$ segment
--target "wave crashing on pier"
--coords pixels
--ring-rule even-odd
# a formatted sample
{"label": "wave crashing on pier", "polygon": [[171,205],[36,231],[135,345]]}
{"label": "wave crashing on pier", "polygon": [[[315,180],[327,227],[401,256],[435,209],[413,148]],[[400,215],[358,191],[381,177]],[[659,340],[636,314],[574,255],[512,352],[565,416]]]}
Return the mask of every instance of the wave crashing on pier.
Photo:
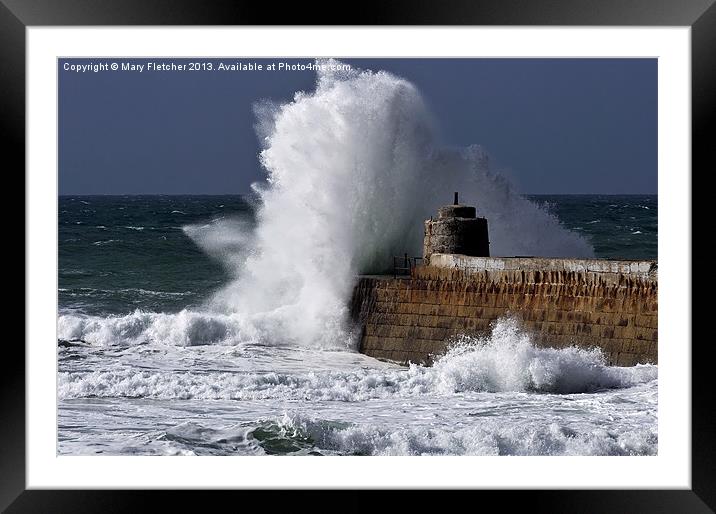
{"label": "wave crashing on pier", "polygon": [[227,315],[241,313],[243,334],[316,347],[353,346],[346,327],[348,301],[356,274],[386,271],[394,255],[421,255],[422,223],[456,191],[477,208],[478,215],[489,219],[493,255],[592,256],[592,248],[584,238],[562,227],[556,217],[519,195],[507,178],[489,168],[487,154],[477,145],[457,149],[441,145],[437,125],[415,85],[388,72],[350,69],[336,65],[320,67],[314,92],[297,92],[289,103],[258,102],[256,128],[262,147],[260,158],[267,182],[253,185],[257,198],[257,225],[238,234],[224,224],[200,230],[188,227],[187,232],[200,246],[214,246],[216,241],[243,239],[241,249],[221,252],[235,279],[213,297],[208,310]]}

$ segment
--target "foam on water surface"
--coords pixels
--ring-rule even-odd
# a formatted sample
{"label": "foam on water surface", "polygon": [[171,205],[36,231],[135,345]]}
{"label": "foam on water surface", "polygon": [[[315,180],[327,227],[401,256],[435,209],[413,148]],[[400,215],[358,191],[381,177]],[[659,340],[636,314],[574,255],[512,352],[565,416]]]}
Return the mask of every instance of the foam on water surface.
{"label": "foam on water surface", "polygon": [[413,365],[407,368],[375,360],[353,352],[255,345],[157,346],[70,346],[59,348],[60,452],[88,454],[99,452],[112,454],[243,455],[268,454],[305,455],[421,455],[426,454],[515,455],[648,455],[656,453],[657,367],[650,365],[622,368],[605,366],[599,352],[574,348],[556,349],[537,348],[509,319],[498,322],[490,338],[461,341],[432,367]]}

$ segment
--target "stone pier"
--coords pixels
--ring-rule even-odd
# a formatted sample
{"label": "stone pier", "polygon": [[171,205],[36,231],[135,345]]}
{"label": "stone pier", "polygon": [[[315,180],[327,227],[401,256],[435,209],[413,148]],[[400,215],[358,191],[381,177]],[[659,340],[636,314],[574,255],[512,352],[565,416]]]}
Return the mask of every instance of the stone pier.
{"label": "stone pier", "polygon": [[639,261],[582,259],[499,258],[434,253],[430,257],[430,265],[416,267],[409,278],[360,277],[352,297],[352,316],[361,331],[360,351],[371,356],[403,363],[412,362],[430,364],[437,355],[443,354],[453,338],[462,334],[481,336],[488,335],[495,320],[505,316],[516,316],[538,346],[563,347],[574,345],[585,348],[599,347],[610,365],[630,366],[639,363],[658,363],[658,282],[656,261]]}

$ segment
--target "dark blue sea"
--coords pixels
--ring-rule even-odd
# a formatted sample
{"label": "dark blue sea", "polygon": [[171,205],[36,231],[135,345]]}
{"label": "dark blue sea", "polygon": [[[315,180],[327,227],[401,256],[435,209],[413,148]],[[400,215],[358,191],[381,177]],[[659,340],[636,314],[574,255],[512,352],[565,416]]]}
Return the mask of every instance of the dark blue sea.
{"label": "dark blue sea", "polygon": [[[207,254],[187,234],[183,227],[209,225],[236,218],[254,223],[254,210],[251,203],[239,195],[219,196],[64,196],[59,198],[59,310],[72,309],[91,314],[111,314],[126,313],[137,308],[154,311],[173,312],[199,304],[231,278],[221,261]],[[563,226],[586,237],[593,247],[595,257],[609,259],[657,259],[658,204],[656,195],[533,195],[527,197],[558,217]]]}

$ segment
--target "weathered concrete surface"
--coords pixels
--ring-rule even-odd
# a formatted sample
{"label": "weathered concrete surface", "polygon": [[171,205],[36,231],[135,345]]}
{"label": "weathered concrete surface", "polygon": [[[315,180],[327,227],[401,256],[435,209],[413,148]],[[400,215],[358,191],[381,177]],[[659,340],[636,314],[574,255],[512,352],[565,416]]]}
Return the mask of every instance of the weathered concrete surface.
{"label": "weathered concrete surface", "polygon": [[462,269],[470,271],[502,271],[506,270],[523,271],[538,271],[549,272],[556,271],[579,272],[590,272],[599,273],[601,279],[611,282],[620,280],[618,275],[625,275],[621,278],[639,278],[656,281],[658,270],[657,261],[610,260],[600,259],[568,259],[521,257],[476,257],[453,254],[434,254],[430,263],[434,267],[454,269]]}
{"label": "weathered concrete surface", "polygon": [[487,335],[493,321],[506,315],[516,315],[540,346],[563,347],[572,345],[601,348],[610,364],[624,366],[657,361],[658,323],[658,296],[657,263],[653,261],[625,261],[523,258],[487,258],[433,254],[430,266],[417,267],[409,279],[366,277],[360,278],[354,292],[352,304],[353,319],[362,327],[361,351],[374,357],[403,362],[431,363],[435,356],[444,353],[452,337],[462,334]]}
{"label": "weathered concrete surface", "polygon": [[489,247],[488,226],[486,218],[476,218],[476,208],[469,206],[457,204],[440,207],[438,220],[428,219],[424,223],[423,262],[428,265],[432,254],[462,254],[468,256],[489,256]]}

